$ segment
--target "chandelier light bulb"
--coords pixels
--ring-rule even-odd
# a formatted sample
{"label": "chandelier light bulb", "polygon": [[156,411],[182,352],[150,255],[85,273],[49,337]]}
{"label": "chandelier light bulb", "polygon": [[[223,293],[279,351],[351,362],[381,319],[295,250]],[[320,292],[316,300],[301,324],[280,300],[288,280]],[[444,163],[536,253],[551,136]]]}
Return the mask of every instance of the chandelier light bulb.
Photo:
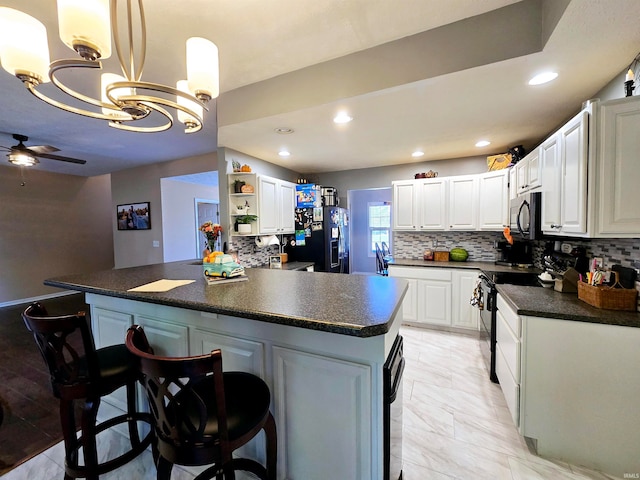
{"label": "chandelier light bulb", "polygon": [[18,77],[23,76],[28,76],[39,83],[49,82],[49,52],[46,27],[36,19],[20,11],[6,7],[0,7],[0,57],[3,68],[8,72]]}
{"label": "chandelier light bulb", "polygon": [[60,38],[68,47],[80,53],[83,58],[87,58],[83,52],[93,52],[93,60],[100,58],[105,59],[111,57],[111,29],[109,0],[57,0],[59,31]]}
{"label": "chandelier light bulb", "polygon": [[206,39],[199,37],[192,37],[187,40],[186,45],[187,77],[190,91],[198,98],[204,97],[208,99],[215,98],[219,96],[218,48],[214,43]]}

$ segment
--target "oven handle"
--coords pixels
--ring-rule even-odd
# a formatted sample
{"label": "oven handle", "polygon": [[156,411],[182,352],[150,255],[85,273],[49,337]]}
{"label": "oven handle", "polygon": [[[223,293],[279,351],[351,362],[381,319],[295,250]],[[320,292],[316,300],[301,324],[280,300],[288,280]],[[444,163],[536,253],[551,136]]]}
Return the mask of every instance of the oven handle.
{"label": "oven handle", "polygon": [[401,388],[401,382],[405,365],[405,360],[403,356],[398,365],[395,375],[392,387],[387,399],[387,403],[392,403],[395,401],[399,388]]}

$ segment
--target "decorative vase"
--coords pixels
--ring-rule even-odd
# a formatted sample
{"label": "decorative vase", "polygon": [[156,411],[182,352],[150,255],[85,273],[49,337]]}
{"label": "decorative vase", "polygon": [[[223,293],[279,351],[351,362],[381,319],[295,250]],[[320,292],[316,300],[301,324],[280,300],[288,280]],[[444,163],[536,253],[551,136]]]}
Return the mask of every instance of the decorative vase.
{"label": "decorative vase", "polygon": [[241,234],[251,234],[252,229],[251,224],[247,224],[239,223],[238,226],[238,233]]}

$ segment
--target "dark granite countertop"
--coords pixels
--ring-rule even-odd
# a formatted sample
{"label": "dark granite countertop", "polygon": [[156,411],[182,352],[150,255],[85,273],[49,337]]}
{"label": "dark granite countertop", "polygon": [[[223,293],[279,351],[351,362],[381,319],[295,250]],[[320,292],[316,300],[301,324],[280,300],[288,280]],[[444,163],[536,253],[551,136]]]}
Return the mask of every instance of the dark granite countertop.
{"label": "dark granite countertop", "polygon": [[415,267],[457,268],[466,269],[474,269],[481,270],[487,273],[500,272],[533,272],[538,273],[543,270],[532,268],[523,268],[511,266],[497,265],[493,262],[489,261],[465,261],[461,262],[451,261],[446,262],[426,261],[422,259],[397,259],[395,258],[388,261],[389,265]]}
{"label": "dark granite countertop", "polygon": [[634,327],[640,327],[640,313],[600,309],[593,307],[579,299],[575,293],[562,293],[554,290],[539,287],[519,286],[503,284],[496,286],[498,291],[514,309],[518,315],[524,315],[596,323]]}
{"label": "dark granite countertop", "polygon": [[[202,273],[202,266],[186,262],[168,263],[64,276],[45,280],[46,285],[67,289],[164,305],[227,315],[351,336],[368,337],[385,334],[390,328],[407,290],[407,282],[401,279],[377,276],[334,274],[329,273],[253,268],[246,269],[248,281],[225,284],[207,285]],[[130,292],[126,290],[162,279],[180,280],[195,279],[193,283],[160,293]]]}
{"label": "dark granite countertop", "polygon": [[[297,261],[295,262],[286,262],[281,264],[281,270],[306,271],[306,268],[315,265],[314,262],[301,262]],[[257,267],[252,268],[265,268],[269,269],[270,268],[268,264]]]}

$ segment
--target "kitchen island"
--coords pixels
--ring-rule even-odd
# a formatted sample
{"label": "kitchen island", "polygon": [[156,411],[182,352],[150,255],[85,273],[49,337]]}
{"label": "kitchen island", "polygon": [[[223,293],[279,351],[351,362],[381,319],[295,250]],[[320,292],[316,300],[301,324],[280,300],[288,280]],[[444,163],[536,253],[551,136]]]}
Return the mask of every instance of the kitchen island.
{"label": "kitchen island", "polygon": [[[126,330],[132,324],[142,325],[158,354],[176,356],[203,354],[219,347],[223,352],[223,369],[251,372],[263,378],[271,388],[273,412],[278,430],[278,479],[383,479],[383,365],[399,330],[402,301],[407,288],[406,282],[382,277],[258,269],[246,269],[247,281],[225,284],[207,285],[202,275],[202,266],[179,262],[60,277],[44,281],[47,285],[84,292],[90,308],[93,333],[98,347],[123,342]],[[135,292],[130,289],[162,279],[196,281],[164,292]],[[263,439],[261,434],[242,454],[263,461]],[[117,392],[106,401],[122,409],[122,398]]]}

